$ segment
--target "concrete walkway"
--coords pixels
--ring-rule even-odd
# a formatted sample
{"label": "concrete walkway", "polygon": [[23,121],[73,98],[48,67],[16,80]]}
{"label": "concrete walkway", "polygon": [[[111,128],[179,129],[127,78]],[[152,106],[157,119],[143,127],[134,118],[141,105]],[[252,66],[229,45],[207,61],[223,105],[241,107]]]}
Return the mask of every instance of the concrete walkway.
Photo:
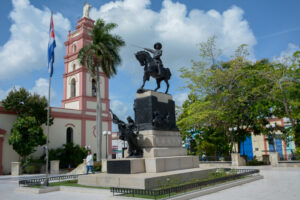
{"label": "concrete walkway", "polygon": [[300,168],[287,168],[279,167],[275,168],[270,166],[265,167],[254,167],[261,170],[260,174],[264,176],[264,179],[263,179],[235,187],[197,198],[194,199],[209,200],[284,200],[300,200]]}
{"label": "concrete walkway", "polygon": [[[195,199],[208,200],[257,200],[261,199],[266,200],[280,200],[284,199],[293,200],[299,199],[300,195],[300,168],[273,168],[268,166],[266,167],[253,167],[260,169],[263,176],[264,174],[264,179],[249,183],[239,186],[197,198]],[[59,200],[65,200],[69,199],[73,200],[92,199],[133,199],[131,198],[113,197],[109,190],[97,190],[97,192],[84,192],[64,191],[54,192],[43,194],[37,194],[18,192],[14,191],[18,186],[17,178],[13,177],[9,178],[8,176],[4,177],[0,178],[0,200],[53,200],[51,199]],[[250,168],[249,166],[244,168]]]}

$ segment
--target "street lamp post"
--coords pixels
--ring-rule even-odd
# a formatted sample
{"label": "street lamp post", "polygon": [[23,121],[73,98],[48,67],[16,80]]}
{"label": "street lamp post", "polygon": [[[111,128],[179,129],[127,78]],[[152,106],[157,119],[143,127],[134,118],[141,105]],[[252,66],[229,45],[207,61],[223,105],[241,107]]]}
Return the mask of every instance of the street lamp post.
{"label": "street lamp post", "polygon": [[111,133],[110,131],[103,131],[103,134],[106,138],[106,159],[108,159],[108,136],[112,134]]}

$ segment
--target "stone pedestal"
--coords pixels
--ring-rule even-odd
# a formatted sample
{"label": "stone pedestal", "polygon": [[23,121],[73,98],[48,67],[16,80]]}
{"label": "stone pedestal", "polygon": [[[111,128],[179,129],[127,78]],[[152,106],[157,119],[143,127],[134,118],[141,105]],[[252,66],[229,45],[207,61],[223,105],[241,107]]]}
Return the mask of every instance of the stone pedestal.
{"label": "stone pedestal", "polygon": [[270,162],[272,166],[277,167],[280,159],[280,156],[278,152],[272,152],[268,153],[270,154]]}
{"label": "stone pedestal", "polygon": [[50,162],[50,174],[59,174],[59,162],[61,161],[57,160],[53,160],[51,161]]}
{"label": "stone pedestal", "polygon": [[107,173],[116,174],[129,174],[144,173],[145,171],[145,160],[142,158],[129,158],[125,159],[114,159],[108,160],[106,161],[107,165]]}
{"label": "stone pedestal", "polygon": [[174,131],[178,131],[176,126],[175,111],[175,103],[172,99],[172,95],[157,92],[153,91],[147,91],[141,94],[137,93],[136,98],[134,102],[135,121],[138,126],[140,131],[143,130],[157,130]]}
{"label": "stone pedestal", "polygon": [[19,176],[21,172],[20,164],[22,163],[18,162],[11,162],[11,175],[14,176]]}
{"label": "stone pedestal", "polygon": [[139,145],[143,148],[144,157],[147,158],[159,157],[176,156],[183,156],[187,155],[186,149],[181,147],[181,137],[179,132],[177,131],[172,131],[150,130],[143,130],[145,131],[140,131]]}
{"label": "stone pedestal", "polygon": [[143,150],[143,158],[127,159],[107,160],[107,173],[129,174],[140,173],[144,172],[149,173],[167,172],[170,171],[195,168],[199,168],[199,161],[197,156],[187,156],[187,152],[185,148],[182,148],[182,140],[179,132],[176,126],[175,113],[175,105],[171,95],[152,91],[148,91],[141,94],[136,94],[136,98],[134,103],[135,119],[135,123],[139,130],[139,136],[138,141],[139,145]]}
{"label": "stone pedestal", "polygon": [[233,153],[231,154],[232,162],[232,166],[246,166],[246,162],[244,158],[241,157],[239,153]]}
{"label": "stone pedestal", "polygon": [[171,156],[169,157],[162,157],[146,158],[145,160],[146,172],[151,173],[164,172],[176,170],[186,169],[195,168],[199,168],[199,161],[197,156]]}
{"label": "stone pedestal", "polygon": [[83,185],[102,187],[120,187],[125,188],[144,189],[154,189],[160,187],[165,187],[169,185],[169,180],[172,184],[177,183],[182,183],[197,179],[206,178],[210,177],[213,172],[216,172],[216,169],[205,169],[193,168],[191,169],[177,170],[165,172],[151,173],[124,174],[111,174],[105,173],[93,174],[86,176],[78,176],[78,184]]}

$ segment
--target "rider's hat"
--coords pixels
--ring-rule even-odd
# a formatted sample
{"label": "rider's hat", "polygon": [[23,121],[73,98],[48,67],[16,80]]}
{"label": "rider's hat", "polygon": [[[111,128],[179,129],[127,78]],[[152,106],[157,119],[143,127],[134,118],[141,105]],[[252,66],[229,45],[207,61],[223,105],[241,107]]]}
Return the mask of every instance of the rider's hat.
{"label": "rider's hat", "polygon": [[162,44],[159,42],[158,42],[154,44],[154,49],[156,49],[160,50],[162,48]]}

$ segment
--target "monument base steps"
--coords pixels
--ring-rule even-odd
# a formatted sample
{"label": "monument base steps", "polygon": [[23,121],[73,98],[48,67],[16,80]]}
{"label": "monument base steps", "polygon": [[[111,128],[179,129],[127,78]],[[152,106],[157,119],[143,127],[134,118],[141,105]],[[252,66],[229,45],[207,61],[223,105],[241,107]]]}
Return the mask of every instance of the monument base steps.
{"label": "monument base steps", "polygon": [[143,150],[143,154],[144,158],[162,157],[175,156],[186,156],[187,154],[187,152],[185,148],[179,147],[171,147],[167,148],[144,148]]}
{"label": "monument base steps", "polygon": [[110,174],[104,173],[87,175],[78,177],[78,184],[90,186],[109,187],[134,188],[135,189],[154,189],[159,187],[182,183],[197,179],[206,178],[211,172],[215,172],[216,169],[206,169],[192,168],[194,169],[177,170],[168,172],[152,173],[125,174]]}
{"label": "monument base steps", "polygon": [[102,164],[103,164],[102,172],[105,172],[113,174],[124,174],[149,173],[165,172],[168,171],[185,169],[194,168],[199,168],[199,161],[197,156],[173,156],[171,157],[162,157],[140,158],[133,158],[115,159],[103,160]]}
{"label": "monument base steps", "polygon": [[199,168],[199,161],[197,157],[198,156],[175,156],[173,157],[161,157],[149,158],[145,159],[145,162],[146,172],[149,173],[165,172],[168,171],[185,169],[194,168]]}

